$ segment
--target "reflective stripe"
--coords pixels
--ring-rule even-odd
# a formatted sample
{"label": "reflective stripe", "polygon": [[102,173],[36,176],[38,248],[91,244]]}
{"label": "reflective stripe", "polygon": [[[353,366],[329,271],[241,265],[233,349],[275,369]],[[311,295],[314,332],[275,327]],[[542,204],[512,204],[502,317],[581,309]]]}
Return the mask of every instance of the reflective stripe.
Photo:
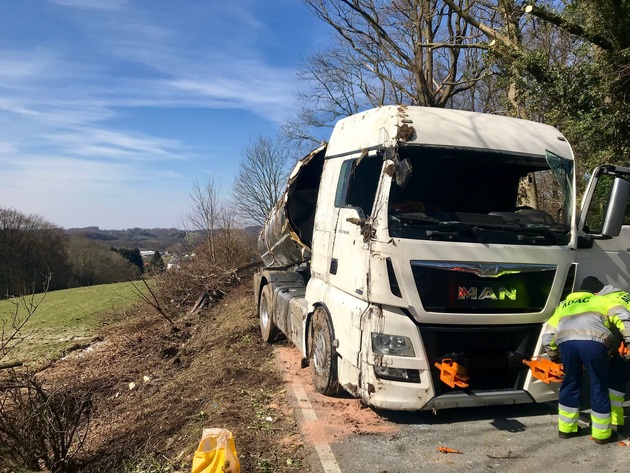
{"label": "reflective stripe", "polygon": [[609,423],[598,423],[594,421],[593,421],[591,426],[593,430],[593,431],[598,430],[604,431],[609,430],[611,430],[611,424]]}
{"label": "reflective stripe", "polygon": [[604,440],[609,438],[612,434],[612,430],[610,427],[606,429],[600,428],[595,424],[593,424],[591,428],[591,434],[594,439]]}
{"label": "reflective stripe", "polygon": [[578,424],[577,422],[573,423],[568,423],[564,422],[560,419],[559,418],[558,425],[558,429],[560,432],[569,433],[577,432],[578,430]]}
{"label": "reflective stripe", "polygon": [[574,433],[578,431],[578,426],[580,410],[579,408],[568,407],[563,405],[559,404],[558,415],[558,428],[560,432],[567,433]]}
{"label": "reflective stripe", "polygon": [[594,311],[587,311],[570,314],[565,314],[561,316],[564,319],[569,319],[569,318],[573,320],[577,319],[581,317],[585,317],[594,316],[598,318],[604,319],[607,317],[600,312],[596,310]]}
{"label": "reflective stripe", "polygon": [[565,406],[561,404],[558,404],[558,409],[568,415],[575,414],[579,415],[580,410],[579,407],[571,407]]}
{"label": "reflective stripe", "polygon": [[611,424],[612,420],[611,413],[598,413],[591,411],[591,433],[593,438],[602,440],[609,438],[612,432]]}
{"label": "reflective stripe", "polygon": [[623,400],[625,395],[625,393],[620,391],[615,390],[611,388],[609,388],[609,394],[611,397],[612,400],[613,396],[616,400],[618,398]]}
{"label": "reflective stripe", "polygon": [[560,420],[565,423],[570,424],[578,423],[579,419],[579,416],[574,418],[572,417],[567,417],[561,414],[559,414],[559,420]]}
{"label": "reflective stripe", "polygon": [[624,393],[622,392],[611,389],[609,389],[609,394],[611,405],[611,421],[613,425],[624,425],[624,409],[623,405],[624,399]]}
{"label": "reflective stripe", "polygon": [[606,422],[608,418],[609,418],[611,414],[610,412],[604,413],[600,413],[593,411],[591,411],[591,417],[603,422]]}
{"label": "reflective stripe", "polygon": [[[560,344],[565,341],[574,340],[578,340],[597,341],[603,343],[603,341],[608,339],[611,335],[610,331],[598,330],[599,329],[576,328],[570,328],[568,329],[558,330],[555,337],[556,343]],[[603,324],[601,329],[604,329]]]}

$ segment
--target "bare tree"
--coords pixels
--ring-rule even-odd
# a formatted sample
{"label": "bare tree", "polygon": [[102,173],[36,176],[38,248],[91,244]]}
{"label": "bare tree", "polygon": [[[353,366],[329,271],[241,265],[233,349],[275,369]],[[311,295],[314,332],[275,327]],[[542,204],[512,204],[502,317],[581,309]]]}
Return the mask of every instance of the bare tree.
{"label": "bare tree", "polygon": [[40,471],[44,466],[47,471],[66,473],[77,471],[76,455],[83,447],[87,438],[92,411],[91,393],[79,389],[59,386],[45,386],[43,381],[35,374],[28,372],[21,373],[12,370],[0,383],[0,449],[3,453],[2,462],[8,461],[9,465],[20,469],[25,467],[30,471]]}
{"label": "bare tree", "polygon": [[467,9],[460,0],[442,0],[459,20],[468,24],[470,29],[482,37],[487,44],[491,60],[488,65],[500,70],[500,75],[505,78],[506,105],[508,105],[508,113],[522,118],[527,118],[527,111],[523,104],[523,100],[519,91],[519,81],[528,61],[523,61],[524,46],[523,37],[526,21],[524,8],[521,3],[514,0],[497,0],[479,3],[479,7],[473,10]]}
{"label": "bare tree", "polygon": [[260,136],[243,149],[239,166],[239,171],[235,179],[232,192],[232,196],[239,214],[244,220],[253,224],[262,225],[283,192],[289,159],[287,151],[279,141]]}
{"label": "bare tree", "polygon": [[[296,142],[313,141],[308,127],[329,127],[338,119],[366,108],[396,103],[440,107],[450,107],[512,115],[524,118],[542,119],[544,108],[528,99],[537,93],[537,86],[553,80],[553,68],[569,65],[576,60],[576,41],[569,38],[568,32],[607,50],[614,44],[626,45],[621,39],[627,28],[627,8],[622,0],[588,0],[576,8],[577,2],[549,0],[528,1],[512,0],[303,0],[307,7],[335,31],[337,42],[332,48],[315,52],[304,64],[298,75],[307,86],[297,95],[302,107],[295,117],[283,125],[283,134]],[[592,31],[579,25],[577,20],[551,13],[552,10],[572,13],[577,18],[587,17]],[[559,26],[554,31],[544,21]],[[630,70],[624,62],[618,69]],[[607,37],[602,31],[612,32]]]}
{"label": "bare tree", "polygon": [[211,176],[202,184],[195,178],[193,182],[193,189],[190,195],[192,206],[191,210],[186,216],[186,220],[184,223],[184,228],[190,228],[192,225],[192,230],[201,234],[203,239],[202,243],[205,247],[210,257],[213,261],[217,258],[214,246],[214,233],[218,223],[221,204],[219,195],[220,187],[216,184],[213,176]]}
{"label": "bare tree", "polygon": [[228,270],[239,267],[247,263],[251,262],[255,255],[255,239],[242,228],[238,224],[237,212],[234,207],[234,203],[226,203],[222,209],[220,217],[220,225],[221,229],[216,233],[217,259],[217,264]]}
{"label": "bare tree", "polygon": [[[299,119],[311,126],[329,125],[338,118],[349,115],[365,108],[397,103],[438,107],[450,106],[454,97],[469,90],[489,73],[482,55],[488,46],[484,36],[477,29],[473,29],[444,2],[435,0],[303,0],[312,12],[335,30],[338,41],[335,47],[315,53],[303,66],[299,77],[311,87],[298,95],[302,105]],[[456,5],[466,11],[475,11],[478,0],[456,0]]]}

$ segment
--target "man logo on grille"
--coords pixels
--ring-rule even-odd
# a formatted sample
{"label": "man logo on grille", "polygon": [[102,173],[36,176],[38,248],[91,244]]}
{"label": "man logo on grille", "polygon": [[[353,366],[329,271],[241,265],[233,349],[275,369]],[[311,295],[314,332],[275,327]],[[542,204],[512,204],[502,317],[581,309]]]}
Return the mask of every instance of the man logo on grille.
{"label": "man logo on grille", "polygon": [[472,287],[468,288],[464,287],[458,287],[458,300],[465,300],[469,299],[474,300],[507,300],[507,299],[515,301],[517,297],[517,293],[516,289],[512,288],[499,287],[497,291],[491,287]]}

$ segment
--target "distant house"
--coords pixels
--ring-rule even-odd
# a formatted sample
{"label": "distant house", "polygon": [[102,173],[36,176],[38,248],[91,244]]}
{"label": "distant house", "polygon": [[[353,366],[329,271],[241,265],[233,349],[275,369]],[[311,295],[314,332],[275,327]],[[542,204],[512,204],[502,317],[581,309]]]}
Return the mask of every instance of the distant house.
{"label": "distant house", "polygon": [[178,259],[177,255],[174,255],[168,262],[166,266],[167,270],[170,269],[175,268],[179,268],[179,257]]}

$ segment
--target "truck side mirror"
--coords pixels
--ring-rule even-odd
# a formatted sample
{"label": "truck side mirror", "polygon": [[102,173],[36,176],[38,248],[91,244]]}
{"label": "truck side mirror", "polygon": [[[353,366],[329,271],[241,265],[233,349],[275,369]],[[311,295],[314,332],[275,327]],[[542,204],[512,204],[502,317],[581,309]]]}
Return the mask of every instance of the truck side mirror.
{"label": "truck side mirror", "polygon": [[609,203],[606,209],[602,230],[602,235],[609,237],[615,237],[620,234],[628,205],[628,200],[630,196],[630,182],[620,177],[615,177],[611,191]]}

